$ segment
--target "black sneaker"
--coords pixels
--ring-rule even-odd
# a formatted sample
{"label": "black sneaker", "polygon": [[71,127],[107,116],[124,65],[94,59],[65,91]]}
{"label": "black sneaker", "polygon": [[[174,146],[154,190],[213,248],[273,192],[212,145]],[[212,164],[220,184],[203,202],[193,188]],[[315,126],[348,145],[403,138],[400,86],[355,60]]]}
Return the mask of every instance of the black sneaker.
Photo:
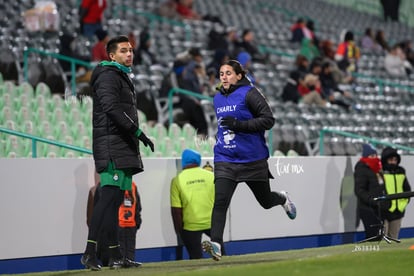
{"label": "black sneaker", "polygon": [[142,263],[134,261],[130,259],[126,258],[123,263],[123,267],[125,268],[138,267],[142,266]]}
{"label": "black sneaker", "polygon": [[124,263],[122,259],[116,259],[110,258],[108,263],[108,267],[111,269],[118,269],[122,267],[123,267],[123,263]]}
{"label": "black sneaker", "polygon": [[101,265],[99,264],[97,259],[96,256],[91,255],[87,254],[83,254],[81,258],[81,263],[86,267],[84,268],[90,269],[94,271],[98,271],[101,270]]}

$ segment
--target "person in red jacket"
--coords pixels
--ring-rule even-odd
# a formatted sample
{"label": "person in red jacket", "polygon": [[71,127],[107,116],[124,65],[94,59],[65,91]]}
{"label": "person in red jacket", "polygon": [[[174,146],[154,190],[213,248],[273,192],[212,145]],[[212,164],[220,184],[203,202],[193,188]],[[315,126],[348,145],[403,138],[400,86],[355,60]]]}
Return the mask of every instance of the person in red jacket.
{"label": "person in red jacket", "polygon": [[79,8],[79,12],[80,28],[81,34],[87,37],[92,40],[95,33],[98,29],[102,29],[102,24],[104,12],[107,6],[106,0],[82,0],[81,4]]}
{"label": "person in red jacket", "polygon": [[106,45],[109,40],[108,32],[106,30],[102,29],[98,29],[95,33],[96,36],[98,40],[94,45],[92,49],[92,55],[91,57],[92,61],[96,61],[97,62],[105,60],[108,60],[108,56],[106,50]]}

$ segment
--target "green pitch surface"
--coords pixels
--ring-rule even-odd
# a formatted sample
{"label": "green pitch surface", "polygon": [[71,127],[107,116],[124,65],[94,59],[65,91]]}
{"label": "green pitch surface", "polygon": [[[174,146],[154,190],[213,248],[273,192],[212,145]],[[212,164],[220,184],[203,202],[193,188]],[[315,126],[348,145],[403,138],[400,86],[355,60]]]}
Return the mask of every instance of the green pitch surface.
{"label": "green pitch surface", "polygon": [[414,275],[414,250],[409,248],[414,245],[414,239],[403,239],[401,243],[395,243],[389,244],[384,241],[358,244],[353,244],[297,250],[283,251],[242,255],[225,256],[218,262],[211,259],[176,261],[149,263],[144,263],[142,267],[138,268],[111,270],[104,268],[98,272],[94,272],[87,270],[76,270],[56,272],[34,273],[30,275],[66,275],[70,276],[87,275],[101,276],[108,275],[115,275],[119,276],[130,275],[205,275],[213,276],[218,275],[233,275],[237,276],[248,275],[303,275],[310,276],[333,275],[385,275],[392,272],[392,276]]}

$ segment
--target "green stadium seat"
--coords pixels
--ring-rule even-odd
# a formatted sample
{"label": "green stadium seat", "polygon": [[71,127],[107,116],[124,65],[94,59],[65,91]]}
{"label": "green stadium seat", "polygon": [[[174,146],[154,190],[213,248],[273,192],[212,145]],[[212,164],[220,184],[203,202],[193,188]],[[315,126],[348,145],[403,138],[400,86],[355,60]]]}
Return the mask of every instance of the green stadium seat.
{"label": "green stadium seat", "polygon": [[25,95],[30,96],[28,97],[32,98],[34,94],[34,89],[32,85],[30,83],[26,82],[21,82],[19,86],[17,86],[15,90],[20,96]]}
{"label": "green stadium seat", "polygon": [[182,130],[178,124],[174,123],[173,123],[169,126],[168,131],[168,136],[172,139],[176,139],[181,136],[182,132]]}
{"label": "green stadium seat", "polygon": [[195,128],[190,124],[189,123],[185,123],[182,128],[182,136],[186,138],[186,140],[191,140],[195,137],[197,136]]}
{"label": "green stadium seat", "polygon": [[47,118],[46,120],[42,120],[38,122],[37,129],[38,127],[38,132],[39,136],[43,137],[47,137],[48,136],[53,135],[54,131],[54,129],[52,124]]}
{"label": "green stadium seat", "polygon": [[14,82],[12,81],[7,80],[5,81],[4,81],[3,85],[5,89],[5,94],[9,94],[14,95],[16,94],[16,86]]}
{"label": "green stadium seat", "polygon": [[168,136],[167,134],[167,130],[164,125],[160,123],[156,123],[150,130],[150,135],[151,135],[157,140],[166,136]]}
{"label": "green stadium seat", "polygon": [[65,102],[63,98],[59,95],[58,94],[54,94],[51,96],[52,97],[47,99],[48,110],[54,110],[54,108],[64,108]]}
{"label": "green stadium seat", "polygon": [[23,132],[27,134],[37,135],[37,129],[35,128],[35,124],[30,120],[26,120],[22,123],[22,127],[21,132]]}
{"label": "green stadium seat", "polygon": [[54,132],[54,138],[55,136],[57,140],[63,139],[63,137],[73,134],[71,133],[72,131],[70,127],[67,123],[68,122],[64,121],[60,120],[61,121],[57,121],[55,125],[54,123],[54,129],[53,134]]}
{"label": "green stadium seat", "polygon": [[36,123],[37,127],[40,127],[43,121],[48,121],[48,114],[45,108],[44,107],[40,107],[36,109],[33,109],[32,116],[33,114],[33,121]]}
{"label": "green stadium seat", "polygon": [[50,98],[52,93],[49,87],[46,83],[42,82],[40,82],[36,85],[35,92],[36,96],[42,95],[46,97],[46,98]]}
{"label": "green stadium seat", "polygon": [[2,125],[6,123],[6,121],[15,119],[14,118],[14,113],[11,107],[7,106],[4,106],[0,115],[0,119],[2,123],[1,123]]}
{"label": "green stadium seat", "polygon": [[44,95],[40,94],[41,95],[36,95],[32,100],[32,101],[31,105],[33,110],[36,110],[37,108],[41,108],[41,107],[46,109],[49,110],[48,105],[48,101],[46,97]]}
{"label": "green stadium seat", "polygon": [[276,150],[273,152],[273,156],[278,157],[285,157],[285,155],[282,151],[278,150]]}

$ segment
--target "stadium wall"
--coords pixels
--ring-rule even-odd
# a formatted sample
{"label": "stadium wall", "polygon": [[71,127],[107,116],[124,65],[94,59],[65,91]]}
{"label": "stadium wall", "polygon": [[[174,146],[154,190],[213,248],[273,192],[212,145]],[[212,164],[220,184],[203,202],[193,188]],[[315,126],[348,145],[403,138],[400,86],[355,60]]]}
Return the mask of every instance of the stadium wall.
{"label": "stadium wall", "polygon": [[[0,230],[0,274],[73,269],[81,268],[79,259],[84,249],[87,236],[86,215],[86,205],[89,188],[94,185],[94,165],[92,159],[0,159],[0,216],[2,223]],[[297,205],[298,215],[294,221],[288,219],[282,207],[276,207],[266,211],[261,208],[246,185],[241,184],[236,191],[228,213],[225,234],[226,247],[228,255],[332,245],[353,242],[363,238],[362,225],[355,227],[355,210],[356,202],[353,193],[353,181],[352,170],[359,157],[283,157],[269,159],[269,168],[274,177],[271,184],[273,190],[287,190]],[[170,180],[180,168],[180,160],[171,158],[144,158],[145,172],[134,177],[141,195],[143,208],[142,214],[143,224],[137,235],[136,252],[137,260],[145,262],[176,260],[177,243],[170,214],[169,195]],[[414,237],[414,206],[409,203],[402,227],[401,237]],[[407,168],[408,179],[414,184],[414,174],[409,165],[414,163],[414,156],[403,156],[402,165]],[[207,161],[212,159],[203,159],[202,164]]]}

